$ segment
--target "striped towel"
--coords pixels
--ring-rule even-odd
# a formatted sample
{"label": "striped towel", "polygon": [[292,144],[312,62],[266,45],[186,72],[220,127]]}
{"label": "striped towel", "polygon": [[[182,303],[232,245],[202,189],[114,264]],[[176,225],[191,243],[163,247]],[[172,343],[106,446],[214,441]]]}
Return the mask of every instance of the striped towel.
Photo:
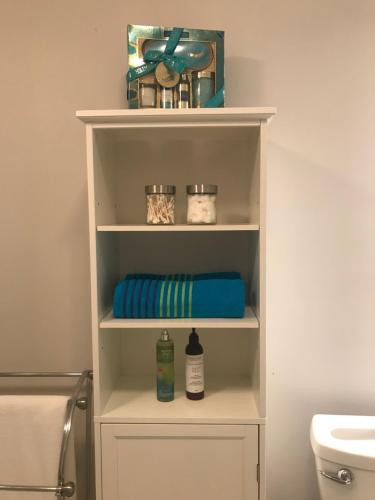
{"label": "striped towel", "polygon": [[129,274],[115,287],[113,313],[115,318],[190,318],[217,317],[243,317],[245,304],[245,287],[239,273],[210,273],[197,275],[185,274],[156,275],[148,274]]}

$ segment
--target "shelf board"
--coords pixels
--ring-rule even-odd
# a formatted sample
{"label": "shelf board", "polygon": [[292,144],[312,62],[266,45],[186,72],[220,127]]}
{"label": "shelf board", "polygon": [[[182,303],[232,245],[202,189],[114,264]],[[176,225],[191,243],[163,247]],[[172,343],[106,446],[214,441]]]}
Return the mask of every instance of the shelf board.
{"label": "shelf board", "polygon": [[239,328],[245,329],[254,328],[259,328],[259,322],[250,306],[246,306],[245,311],[245,316],[242,318],[192,318],[170,319],[118,319],[113,317],[113,313],[111,310],[100,322],[100,328],[112,329],[141,328],[191,328]]}
{"label": "shelf board", "polygon": [[227,224],[205,225],[189,225],[185,224],[167,225],[162,225],[133,224],[129,225],[103,225],[97,226],[97,231],[100,232],[208,232],[212,231],[216,232],[231,231],[259,231],[259,225],[253,224]]}
{"label": "shelf board", "polygon": [[244,126],[258,124],[262,121],[266,121],[276,114],[276,108],[272,107],[228,107],[226,108],[175,109],[122,109],[100,110],[81,110],[76,112],[76,117],[86,123],[97,125],[103,125],[120,124],[124,126],[143,127],[188,126]]}
{"label": "shelf board", "polygon": [[156,401],[155,377],[151,376],[142,377],[121,377],[111,395],[101,416],[96,416],[94,421],[105,423],[187,423],[228,424],[259,424],[264,423],[264,418],[260,417],[256,404],[253,390],[250,384],[250,379],[244,377],[207,379],[205,398],[199,401],[191,401],[186,398],[184,390],[184,382],[181,377],[176,380],[175,400],[167,403]]}

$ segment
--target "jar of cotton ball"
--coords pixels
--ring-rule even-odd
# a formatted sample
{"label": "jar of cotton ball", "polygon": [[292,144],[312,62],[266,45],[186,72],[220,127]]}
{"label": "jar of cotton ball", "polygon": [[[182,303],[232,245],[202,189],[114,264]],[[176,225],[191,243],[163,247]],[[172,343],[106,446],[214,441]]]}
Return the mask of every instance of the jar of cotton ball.
{"label": "jar of cotton ball", "polygon": [[176,189],[174,185],[159,185],[145,185],[147,213],[146,218],[147,224],[174,224],[175,220],[175,195]]}
{"label": "jar of cotton ball", "polygon": [[216,224],[217,217],[216,212],[216,208],[217,186],[215,185],[201,184],[187,185],[187,224]]}

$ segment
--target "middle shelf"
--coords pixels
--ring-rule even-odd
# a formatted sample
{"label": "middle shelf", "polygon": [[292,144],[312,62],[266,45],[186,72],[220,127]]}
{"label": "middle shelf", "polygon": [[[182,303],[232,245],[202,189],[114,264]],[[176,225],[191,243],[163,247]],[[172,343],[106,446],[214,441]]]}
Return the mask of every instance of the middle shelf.
{"label": "middle shelf", "polygon": [[141,328],[197,328],[239,328],[244,329],[255,328],[259,328],[259,322],[253,310],[250,306],[246,306],[245,310],[245,314],[243,318],[192,318],[170,319],[117,319],[113,317],[113,312],[111,311],[103,318],[99,325],[103,330],[108,328],[112,329]]}
{"label": "middle shelf", "polygon": [[[119,232],[97,232],[96,237],[98,302],[98,325],[101,329],[158,328],[214,328],[255,329],[259,328],[259,231],[188,232],[150,233],[141,231]],[[115,287],[129,274],[149,274],[177,276],[181,274],[214,274],[223,272],[237,273],[241,276],[245,289],[244,301],[248,305],[242,318],[237,317],[244,311],[219,309],[200,310],[197,316],[209,316],[202,318],[187,317],[176,320],[172,318],[186,315],[166,310],[160,315],[150,311],[146,314],[142,304],[142,313],[138,314],[138,301],[134,311],[123,314],[119,312],[117,303],[116,316],[128,315],[127,319],[115,319],[111,310],[113,306]],[[215,291],[211,286],[206,293],[201,286],[202,297]],[[229,287],[228,297],[235,297],[233,287]],[[173,316],[170,318],[152,319],[151,316]],[[176,288],[170,287],[171,297],[175,297]],[[147,317],[151,319],[140,319],[136,316]],[[225,290],[220,297],[226,297]],[[232,315],[236,317],[219,317]]]}

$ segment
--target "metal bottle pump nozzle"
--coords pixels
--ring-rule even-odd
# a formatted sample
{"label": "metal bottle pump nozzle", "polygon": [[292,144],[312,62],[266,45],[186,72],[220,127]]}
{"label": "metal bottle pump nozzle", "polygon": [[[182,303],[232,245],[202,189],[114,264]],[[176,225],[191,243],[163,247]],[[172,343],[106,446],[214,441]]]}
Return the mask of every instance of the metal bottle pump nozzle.
{"label": "metal bottle pump nozzle", "polygon": [[163,330],[161,336],[161,340],[166,341],[170,340],[169,339],[169,334],[168,330]]}

